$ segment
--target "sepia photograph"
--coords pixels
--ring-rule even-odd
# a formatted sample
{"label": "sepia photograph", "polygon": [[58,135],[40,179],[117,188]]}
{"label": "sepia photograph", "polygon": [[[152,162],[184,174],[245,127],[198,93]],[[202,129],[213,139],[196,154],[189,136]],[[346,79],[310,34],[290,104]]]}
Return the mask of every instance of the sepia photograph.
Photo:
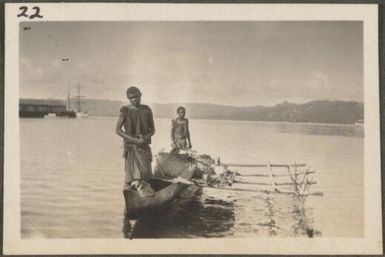
{"label": "sepia photograph", "polygon": [[88,254],[169,253],[360,254],[382,253],[379,111],[377,5],[292,5],[114,4],[6,4],[5,113],[4,254]]}

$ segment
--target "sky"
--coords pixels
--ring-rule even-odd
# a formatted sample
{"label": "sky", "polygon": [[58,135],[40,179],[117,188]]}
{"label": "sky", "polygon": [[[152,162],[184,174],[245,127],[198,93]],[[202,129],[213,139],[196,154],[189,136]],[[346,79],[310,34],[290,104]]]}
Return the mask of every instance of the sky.
{"label": "sky", "polygon": [[[153,103],[207,103],[239,106],[272,105],[285,101],[299,103],[315,100],[350,100],[363,101],[363,23],[358,21],[165,21],[159,22],[143,21],[95,22],[46,22],[20,23],[20,51],[19,56],[20,98],[37,98],[66,99],[70,83],[72,94],[80,84],[82,96],[93,98],[127,101],[125,94],[126,88],[134,84],[142,90],[142,102]],[[61,60],[69,57],[69,61]]]}

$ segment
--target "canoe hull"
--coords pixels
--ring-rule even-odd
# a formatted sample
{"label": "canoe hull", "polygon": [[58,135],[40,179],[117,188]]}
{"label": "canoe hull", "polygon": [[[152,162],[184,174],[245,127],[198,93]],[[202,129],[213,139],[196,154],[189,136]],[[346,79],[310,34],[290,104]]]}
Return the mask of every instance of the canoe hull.
{"label": "canoe hull", "polygon": [[155,215],[162,212],[166,208],[175,200],[177,199],[181,192],[185,190],[189,185],[178,182],[176,183],[172,183],[154,179],[154,180],[149,181],[151,185],[154,189],[156,193],[152,195],[143,197],[136,192],[131,190],[124,190],[123,192],[125,200],[126,208],[126,216],[131,219],[137,219],[146,216],[151,215]]}

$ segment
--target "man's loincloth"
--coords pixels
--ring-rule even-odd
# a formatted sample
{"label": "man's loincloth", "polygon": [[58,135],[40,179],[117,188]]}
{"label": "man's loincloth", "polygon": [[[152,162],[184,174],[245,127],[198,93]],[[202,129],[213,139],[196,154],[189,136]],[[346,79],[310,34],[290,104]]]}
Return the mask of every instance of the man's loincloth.
{"label": "man's loincloth", "polygon": [[152,178],[152,169],[151,165],[152,159],[152,154],[151,149],[149,145],[143,145],[139,146],[131,145],[125,145],[124,150],[123,156],[125,159],[125,184],[127,184],[134,180],[148,180]]}
{"label": "man's loincloth", "polygon": [[185,138],[181,138],[179,139],[175,138],[174,143],[175,141],[175,146],[176,148],[185,150],[188,149],[187,139]]}

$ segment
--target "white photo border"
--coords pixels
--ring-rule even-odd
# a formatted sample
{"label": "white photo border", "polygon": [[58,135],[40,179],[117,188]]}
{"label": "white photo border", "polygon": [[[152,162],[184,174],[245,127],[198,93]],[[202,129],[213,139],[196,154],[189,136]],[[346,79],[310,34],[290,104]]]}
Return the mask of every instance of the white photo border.
{"label": "white photo border", "polygon": [[[5,68],[4,105],[4,186],[3,253],[7,255],[16,254],[30,255],[43,254],[382,254],[381,178],[379,92],[378,39],[378,5],[374,4],[143,4],[121,3],[6,3],[5,8]],[[316,21],[338,21],[352,20],[363,21],[364,26],[364,96],[365,116],[364,161],[365,165],[364,180],[364,238],[275,238],[187,239],[137,239],[133,240],[121,239],[21,239],[20,220],[20,139],[18,110],[19,98],[19,22],[34,21],[26,17],[18,17],[20,6],[34,7],[38,5],[44,18],[35,21],[187,21],[202,20],[225,21],[257,20],[272,21],[284,20],[289,21],[311,20]]]}

